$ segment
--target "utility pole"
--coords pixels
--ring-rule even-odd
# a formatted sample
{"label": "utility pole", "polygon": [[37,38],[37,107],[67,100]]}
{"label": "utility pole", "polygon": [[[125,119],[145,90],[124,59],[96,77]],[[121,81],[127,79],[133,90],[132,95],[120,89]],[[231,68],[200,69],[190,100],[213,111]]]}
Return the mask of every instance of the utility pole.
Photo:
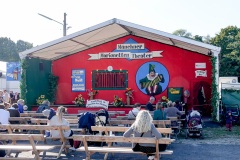
{"label": "utility pole", "polygon": [[66,36],[67,26],[66,22],[66,18],[67,14],[65,12],[64,14],[63,27],[63,36]]}
{"label": "utility pole", "polygon": [[69,27],[67,27],[66,18],[67,14],[65,12],[64,14],[64,18],[63,23],[57,21],[53,19],[42,14],[39,13],[37,14],[43,17],[58,23],[62,25],[63,25],[63,36],[66,36],[67,29],[71,28],[71,26]]}

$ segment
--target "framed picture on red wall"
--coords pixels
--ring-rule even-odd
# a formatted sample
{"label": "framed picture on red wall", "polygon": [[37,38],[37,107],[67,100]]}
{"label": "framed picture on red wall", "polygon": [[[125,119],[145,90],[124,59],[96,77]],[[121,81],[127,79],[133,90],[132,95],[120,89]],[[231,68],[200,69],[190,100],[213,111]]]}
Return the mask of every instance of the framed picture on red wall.
{"label": "framed picture on red wall", "polygon": [[86,90],[86,74],[85,69],[72,69],[72,77],[71,75],[72,81],[72,92],[85,92]]}

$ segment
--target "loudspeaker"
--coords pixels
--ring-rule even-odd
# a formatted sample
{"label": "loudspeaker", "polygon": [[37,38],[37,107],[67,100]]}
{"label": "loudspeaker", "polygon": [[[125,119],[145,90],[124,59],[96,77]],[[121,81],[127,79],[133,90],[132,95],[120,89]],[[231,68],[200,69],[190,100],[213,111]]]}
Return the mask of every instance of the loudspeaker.
{"label": "loudspeaker", "polygon": [[208,53],[209,56],[213,56],[211,55],[213,54],[211,50],[209,50]]}
{"label": "loudspeaker", "polygon": [[238,83],[240,83],[240,77],[238,77]]}
{"label": "loudspeaker", "polygon": [[43,71],[44,66],[42,62],[40,62],[39,65],[39,70],[42,71]]}

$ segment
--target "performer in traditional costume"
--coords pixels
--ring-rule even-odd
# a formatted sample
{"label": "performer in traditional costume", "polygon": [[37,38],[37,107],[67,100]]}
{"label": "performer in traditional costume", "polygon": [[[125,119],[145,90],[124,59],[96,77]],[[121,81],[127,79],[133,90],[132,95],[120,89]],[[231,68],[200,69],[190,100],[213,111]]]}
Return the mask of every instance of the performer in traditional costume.
{"label": "performer in traditional costume", "polygon": [[149,74],[147,74],[147,76],[139,81],[140,85],[141,85],[141,89],[146,88],[146,91],[148,95],[152,96],[160,94],[162,91],[162,85],[161,87],[160,83],[164,83],[165,80],[164,79],[163,75],[161,74],[156,73],[154,67],[155,69],[155,65],[149,64]]}

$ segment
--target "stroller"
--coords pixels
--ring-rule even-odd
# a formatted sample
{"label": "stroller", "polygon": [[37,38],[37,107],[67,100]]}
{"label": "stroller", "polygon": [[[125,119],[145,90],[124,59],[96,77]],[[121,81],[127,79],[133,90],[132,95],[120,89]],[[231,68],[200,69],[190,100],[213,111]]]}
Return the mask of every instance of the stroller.
{"label": "stroller", "polygon": [[102,109],[101,109],[94,114],[89,112],[82,113],[77,117],[79,117],[78,122],[78,128],[81,128],[85,130],[87,134],[96,134],[91,130],[91,126],[106,126],[107,122],[108,124],[108,119],[109,115],[107,111],[108,110]]}
{"label": "stroller", "polygon": [[202,118],[200,113],[198,111],[194,110],[192,111],[188,114],[186,118],[187,122],[187,126],[186,139],[189,135],[189,137],[195,136],[200,137],[204,136],[202,135],[203,123]]}
{"label": "stroller", "polygon": [[[92,131],[91,126],[106,126],[107,122],[108,124],[108,119],[109,115],[106,109],[101,109],[95,114],[88,112],[83,113],[79,115],[78,124],[78,128],[80,128],[84,129],[83,134],[88,134],[92,135],[103,134],[98,132]],[[98,146],[100,146],[105,145],[100,142],[89,142],[89,145]],[[81,143],[77,143],[75,147],[74,145],[75,149],[76,147],[77,149],[80,144]]]}

